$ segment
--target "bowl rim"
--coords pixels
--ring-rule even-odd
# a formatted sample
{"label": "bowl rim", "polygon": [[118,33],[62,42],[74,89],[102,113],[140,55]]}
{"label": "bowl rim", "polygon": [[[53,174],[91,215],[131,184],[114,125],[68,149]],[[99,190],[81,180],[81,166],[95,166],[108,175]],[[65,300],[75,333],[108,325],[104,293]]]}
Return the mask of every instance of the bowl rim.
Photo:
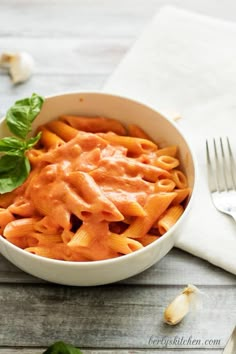
{"label": "bowl rim", "polygon": [[[174,234],[175,230],[183,221],[188,213],[195,198],[198,175],[197,160],[194,152],[189,142],[186,138],[181,128],[177,126],[174,122],[164,115],[151,105],[124,95],[111,93],[104,91],[85,90],[81,91],[74,91],[57,93],[45,96],[45,100],[63,96],[80,95],[90,95],[105,96],[125,100],[137,105],[140,105],[158,114],[172,125],[182,137],[189,150],[193,164],[193,185],[190,198],[186,207],[185,208],[183,213],[176,223],[162,236],[150,244],[134,252],[116,257],[102,260],[88,261],[71,261],[59,260],[45,257],[30,253],[13,244],[1,235],[0,236],[0,242],[13,249],[13,251],[18,252],[23,256],[30,258],[34,261],[46,262],[44,264],[51,264],[75,268],[79,267],[86,268],[102,267],[111,264],[118,264],[124,260],[128,260],[143,254],[155,247],[163,242],[173,234]],[[2,123],[5,119],[4,115],[0,120]]]}

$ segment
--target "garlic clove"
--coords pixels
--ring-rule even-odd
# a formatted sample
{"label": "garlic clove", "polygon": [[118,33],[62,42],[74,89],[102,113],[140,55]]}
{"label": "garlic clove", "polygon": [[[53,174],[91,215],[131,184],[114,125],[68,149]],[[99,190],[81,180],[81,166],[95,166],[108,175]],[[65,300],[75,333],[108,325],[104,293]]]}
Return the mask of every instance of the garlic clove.
{"label": "garlic clove", "polygon": [[25,52],[21,52],[17,53],[3,53],[1,57],[0,58],[0,66],[4,68],[7,68],[14,84],[19,84],[17,83],[23,82],[29,79],[31,76],[33,72],[34,66],[34,61],[31,55]]}
{"label": "garlic clove", "polygon": [[197,297],[200,292],[196,286],[192,285],[188,285],[167,307],[164,312],[164,322],[170,325],[175,325],[179,323],[188,313],[192,307],[196,305]]}
{"label": "garlic clove", "polygon": [[10,63],[12,59],[15,55],[16,54],[10,53],[3,53],[0,57],[0,67],[5,69],[9,69],[10,65]]}

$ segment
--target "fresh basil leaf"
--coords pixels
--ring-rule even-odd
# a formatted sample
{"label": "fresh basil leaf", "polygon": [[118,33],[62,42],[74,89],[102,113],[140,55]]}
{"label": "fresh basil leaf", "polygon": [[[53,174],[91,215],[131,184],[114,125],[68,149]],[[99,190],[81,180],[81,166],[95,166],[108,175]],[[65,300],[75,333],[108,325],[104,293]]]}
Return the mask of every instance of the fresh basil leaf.
{"label": "fresh basil leaf", "polygon": [[0,158],[0,175],[1,175],[6,172],[11,171],[18,162],[19,158],[18,156],[13,156],[5,155]]}
{"label": "fresh basil leaf", "polygon": [[27,157],[5,155],[0,158],[0,192],[1,194],[9,192],[13,190],[22,184],[26,179],[27,178],[30,171],[30,165],[29,161]]}
{"label": "fresh basil leaf", "polygon": [[72,346],[61,341],[59,341],[50,346],[47,350],[42,353],[45,354],[82,354],[82,352],[78,349]]}
{"label": "fresh basil leaf", "polygon": [[35,137],[33,137],[29,138],[26,142],[26,145],[27,149],[31,149],[39,140],[42,134],[40,131]]}
{"label": "fresh basil leaf", "polygon": [[6,118],[6,122],[9,129],[13,134],[20,138],[25,139],[27,135],[31,130],[31,125],[34,120],[40,112],[44,101],[44,98],[34,93],[30,98],[26,98],[15,102],[15,104],[7,111]]}
{"label": "fresh basil leaf", "polygon": [[15,137],[6,137],[1,139],[0,140],[0,152],[2,152],[9,155],[23,156],[24,155],[24,151],[26,147],[25,142]]}

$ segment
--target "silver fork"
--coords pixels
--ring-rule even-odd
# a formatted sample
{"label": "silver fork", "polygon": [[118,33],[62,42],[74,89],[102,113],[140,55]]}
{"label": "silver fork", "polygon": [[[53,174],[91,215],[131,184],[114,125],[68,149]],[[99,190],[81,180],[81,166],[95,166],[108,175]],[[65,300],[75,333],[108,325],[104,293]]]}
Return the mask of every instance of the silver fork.
{"label": "silver fork", "polygon": [[236,178],[235,163],[230,144],[228,137],[225,138],[213,139],[212,143],[206,140],[206,154],[207,158],[208,180],[209,189],[211,193],[211,197],[214,205],[220,212],[227,214],[233,217],[236,222]]}

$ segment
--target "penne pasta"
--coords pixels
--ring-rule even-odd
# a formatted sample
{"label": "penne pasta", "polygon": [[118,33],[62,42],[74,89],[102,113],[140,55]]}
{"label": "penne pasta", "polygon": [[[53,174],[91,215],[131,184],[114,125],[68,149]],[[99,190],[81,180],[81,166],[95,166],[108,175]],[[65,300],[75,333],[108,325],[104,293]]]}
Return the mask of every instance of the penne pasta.
{"label": "penne pasta", "polygon": [[38,128],[42,133],[36,148],[27,151],[32,168],[29,176],[25,182],[13,192],[0,195],[0,230],[4,237],[18,247],[38,256],[67,261],[84,262],[101,260],[118,257],[138,251],[157,240],[175,224],[184,211],[184,204],[191,192],[185,175],[179,167],[180,163],[177,153],[177,146],[158,147],[142,129],[134,124],[129,126],[128,130],[119,122],[113,119],[102,117],[80,117],[65,115]]}
{"label": "penne pasta", "polygon": [[88,117],[74,116],[64,115],[59,118],[64,122],[65,122],[74,128],[84,131],[89,132],[96,133],[103,132],[107,132],[111,131],[119,135],[126,135],[126,130],[122,124],[118,121],[114,119],[107,118],[101,117]]}
{"label": "penne pasta", "polygon": [[127,229],[122,235],[125,237],[134,238],[140,238],[144,236],[149,230],[162,213],[167,209],[169,205],[175,197],[177,195],[173,192],[171,193],[166,193],[154,194],[149,197],[144,207],[145,212],[146,210],[147,216],[145,217],[137,217],[131,225]]}
{"label": "penne pasta", "polygon": [[127,148],[128,152],[136,155],[139,155],[143,153],[157,150],[157,145],[151,141],[146,139],[138,138],[127,136],[120,136],[116,134],[112,133],[108,133],[106,134],[100,134],[101,137],[106,140],[110,143],[119,145],[123,146]]}
{"label": "penne pasta", "polygon": [[20,219],[14,220],[8,223],[4,230],[3,236],[9,239],[13,237],[17,237],[26,236],[30,233],[34,232],[34,226],[38,219],[36,218],[23,218],[25,219]]}
{"label": "penne pasta", "polygon": [[157,224],[160,234],[162,235],[166,232],[175,224],[182,214],[184,210],[183,207],[184,206],[178,205],[174,206],[173,206],[168,209],[159,220]]}
{"label": "penne pasta", "polygon": [[0,194],[0,208],[6,208],[11,205],[14,201],[16,197],[16,195],[17,195],[15,191],[7,193],[3,194]]}
{"label": "penne pasta", "polygon": [[128,135],[132,137],[138,137],[136,138],[146,139],[151,141],[151,139],[149,135],[142,129],[139,126],[132,124],[128,126]]}
{"label": "penne pasta", "polygon": [[161,156],[169,156],[176,157],[177,153],[177,146],[173,145],[174,146],[170,146],[158,149],[156,152],[156,156],[160,157]]}
{"label": "penne pasta", "polygon": [[49,246],[54,247],[54,245],[62,242],[62,240],[61,235],[57,234],[46,234],[34,232],[30,233],[26,236],[28,244],[28,247],[41,246]]}
{"label": "penne pasta", "polygon": [[109,247],[115,251],[122,254],[128,254],[140,249],[144,247],[143,246],[139,241],[118,235],[114,234],[110,234],[112,235],[109,235],[108,242]]}
{"label": "penne pasta", "polygon": [[159,236],[148,234],[146,234],[146,235],[138,239],[139,241],[144,247],[152,243],[161,237]]}
{"label": "penne pasta", "polygon": [[155,160],[155,165],[163,169],[167,170],[171,170],[175,168],[179,165],[179,160],[171,156],[165,155],[163,155],[159,157]]}
{"label": "penne pasta", "polygon": [[73,128],[67,124],[63,122],[57,120],[49,123],[46,126],[51,132],[55,134],[60,138],[67,142],[74,138],[78,134],[78,130]]}
{"label": "penne pasta", "polygon": [[42,127],[39,129],[42,133],[40,141],[42,145],[43,146],[47,149],[53,149],[58,147],[64,144],[65,143],[63,139],[60,138],[57,134],[53,133],[44,127]]}
{"label": "penne pasta", "polygon": [[87,224],[83,224],[76,232],[71,239],[68,244],[68,246],[72,248],[83,247],[89,247],[90,243],[93,241],[96,234],[96,230]]}
{"label": "penne pasta", "polygon": [[177,187],[177,188],[182,189],[187,188],[188,186],[188,184],[187,179],[185,175],[182,171],[174,169],[174,170],[171,171],[171,176]]}
{"label": "penne pasta", "polygon": [[32,202],[21,196],[17,198],[14,203],[11,204],[8,208],[9,211],[13,214],[24,217],[29,217],[33,215],[34,213],[34,207],[32,204]]}
{"label": "penne pasta", "polygon": [[11,212],[8,210],[10,209],[0,208],[0,232],[2,233],[7,224],[8,224],[14,220],[15,220],[15,218]]}
{"label": "penne pasta", "polygon": [[181,189],[175,189],[175,193],[177,194],[172,203],[172,205],[177,205],[182,203],[190,194],[191,193],[191,189],[189,188],[185,188]]}
{"label": "penne pasta", "polygon": [[165,178],[167,179],[162,179],[158,180],[155,184],[155,192],[170,192],[174,190],[175,186],[175,184],[173,180],[169,179]]}

